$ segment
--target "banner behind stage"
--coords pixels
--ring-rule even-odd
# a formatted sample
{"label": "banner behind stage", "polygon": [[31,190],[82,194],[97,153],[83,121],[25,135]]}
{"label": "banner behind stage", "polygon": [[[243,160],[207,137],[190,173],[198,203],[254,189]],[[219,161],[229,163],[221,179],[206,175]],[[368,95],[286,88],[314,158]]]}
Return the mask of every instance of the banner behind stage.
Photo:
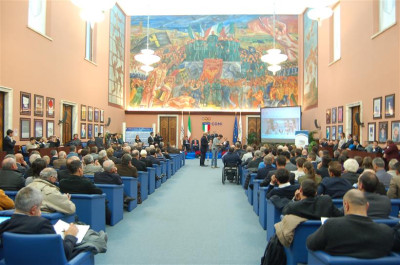
{"label": "banner behind stage", "polygon": [[150,131],[151,133],[153,130],[153,128],[137,127],[127,127],[126,129],[125,140],[126,142],[131,143],[135,143],[136,134],[137,135],[139,135],[140,140],[145,144],[143,145],[148,145],[148,141],[147,140],[150,135]]}

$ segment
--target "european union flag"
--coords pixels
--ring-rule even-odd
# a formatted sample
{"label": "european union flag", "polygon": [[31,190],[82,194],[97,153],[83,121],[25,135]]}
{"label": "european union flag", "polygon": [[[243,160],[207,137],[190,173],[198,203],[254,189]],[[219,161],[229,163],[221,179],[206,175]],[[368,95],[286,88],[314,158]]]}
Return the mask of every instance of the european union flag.
{"label": "european union flag", "polygon": [[238,127],[237,116],[235,116],[234,128],[233,133],[233,143],[234,145],[237,141],[238,135]]}

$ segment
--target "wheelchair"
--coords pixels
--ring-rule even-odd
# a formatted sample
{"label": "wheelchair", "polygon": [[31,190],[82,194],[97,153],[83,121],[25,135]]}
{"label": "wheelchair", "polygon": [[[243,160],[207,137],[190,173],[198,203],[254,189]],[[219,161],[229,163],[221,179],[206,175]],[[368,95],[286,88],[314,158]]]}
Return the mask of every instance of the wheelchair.
{"label": "wheelchair", "polygon": [[239,185],[240,183],[239,165],[224,165],[223,169],[222,170],[222,182],[224,185],[226,180],[227,180],[231,182],[234,182]]}

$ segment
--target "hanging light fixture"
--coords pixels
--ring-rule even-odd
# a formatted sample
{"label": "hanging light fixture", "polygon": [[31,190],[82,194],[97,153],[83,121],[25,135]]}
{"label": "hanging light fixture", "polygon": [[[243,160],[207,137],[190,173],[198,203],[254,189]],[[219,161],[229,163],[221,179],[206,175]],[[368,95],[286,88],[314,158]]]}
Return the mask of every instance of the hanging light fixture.
{"label": "hanging light fixture", "polygon": [[310,0],[307,5],[310,9],[311,8],[309,12],[308,13],[308,17],[313,20],[317,20],[320,25],[321,21],[332,16],[333,12],[330,6],[334,4],[338,0]]}
{"label": "hanging light fixture", "polygon": [[280,69],[281,71],[281,66],[279,65],[273,64],[275,65],[271,65],[267,67],[269,68],[266,68],[273,73],[275,76],[275,73],[279,71]]}
{"label": "hanging light fixture", "polygon": [[143,71],[147,73],[146,74],[151,71],[154,70],[154,67],[147,65],[143,65],[139,68]]}
{"label": "hanging light fixture", "polygon": [[115,5],[116,1],[117,0],[71,0],[72,3],[77,6],[81,9],[80,16],[82,19],[90,23],[93,28],[94,23],[97,23],[103,21],[105,16],[104,12],[110,9]]}
{"label": "hanging light fixture", "polygon": [[134,56],[135,60],[143,64],[145,65],[143,66],[149,66],[160,61],[161,58],[159,56],[155,55],[153,50],[149,49],[149,17],[148,15],[147,22],[147,47],[146,49],[142,49],[140,53]]}

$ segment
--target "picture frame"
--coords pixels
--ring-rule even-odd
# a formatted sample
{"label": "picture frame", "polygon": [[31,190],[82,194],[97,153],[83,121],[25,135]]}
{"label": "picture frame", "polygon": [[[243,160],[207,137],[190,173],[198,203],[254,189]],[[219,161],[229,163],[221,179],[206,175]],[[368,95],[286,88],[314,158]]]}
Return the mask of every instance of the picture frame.
{"label": "picture frame", "polygon": [[82,139],[86,139],[87,133],[86,127],[86,123],[81,123],[80,132],[80,138]]}
{"label": "picture frame", "polygon": [[37,138],[42,138],[43,136],[43,120],[41,119],[34,119],[34,137]]}
{"label": "picture frame", "polygon": [[98,131],[104,135],[104,125],[100,125],[100,131]]}
{"label": "picture frame", "polygon": [[340,141],[340,136],[343,132],[343,125],[338,125],[337,132],[337,137]]}
{"label": "picture frame", "polygon": [[81,108],[81,121],[86,121],[87,117],[86,118],[87,114],[87,110],[86,105],[83,105],[82,103]]}
{"label": "picture frame", "polygon": [[339,106],[338,108],[337,115],[337,122],[339,123],[343,123],[343,106]]}
{"label": "picture frame", "polygon": [[329,140],[330,140],[330,126],[327,126],[326,129],[326,139]]}
{"label": "picture frame", "polygon": [[326,124],[330,124],[331,122],[331,109],[327,109],[326,112]]}
{"label": "picture frame", "polygon": [[384,122],[379,122],[378,141],[381,143],[385,143],[387,141],[388,133],[388,122],[386,121]]}
{"label": "picture frame", "polygon": [[399,144],[400,142],[400,120],[396,120],[398,121],[392,121],[391,126],[391,140],[395,143]]}
{"label": "picture frame", "polygon": [[97,137],[99,132],[99,126],[100,125],[96,124],[94,126],[94,137]]}
{"label": "picture frame", "polygon": [[48,138],[54,135],[54,121],[50,120],[47,120],[46,123],[46,134],[47,138]]}
{"label": "picture frame", "polygon": [[98,108],[94,108],[94,122],[99,122],[100,117],[98,116],[100,116],[99,109]]}
{"label": "picture frame", "polygon": [[382,97],[378,97],[373,99],[373,119],[378,119],[382,118]]}
{"label": "picture frame", "polygon": [[100,122],[103,123],[104,123],[104,110],[100,110]]}
{"label": "picture frame", "polygon": [[385,118],[391,118],[395,117],[395,94],[393,94],[385,96]]}
{"label": "picture frame", "polygon": [[90,139],[93,137],[93,124],[87,124],[87,138]]}
{"label": "picture frame", "polygon": [[34,94],[34,116],[36,116],[43,117],[44,113],[44,96]]}
{"label": "picture frame", "polygon": [[55,116],[55,99],[50,97],[46,97],[46,117],[49,118],[54,118]]}
{"label": "picture frame", "polygon": [[336,123],[336,121],[337,115],[336,117],[337,113],[337,108],[335,107],[333,108],[332,109],[332,121],[331,119],[332,124]]}
{"label": "picture frame", "polygon": [[23,141],[29,140],[29,139],[31,136],[30,131],[31,123],[31,119],[29,118],[20,118],[20,140]]}
{"label": "picture frame", "polygon": [[93,107],[89,106],[88,107],[88,111],[87,116],[88,114],[87,120],[90,122],[94,121],[93,120]]}
{"label": "picture frame", "polygon": [[375,141],[376,137],[376,123],[374,122],[370,123],[368,123],[368,142],[372,142]]}
{"label": "picture frame", "polygon": [[337,135],[336,134],[336,126],[332,126],[331,131],[331,140],[336,140]]}
{"label": "picture frame", "polygon": [[31,114],[31,93],[24,92],[20,92],[20,115],[26,115],[30,116]]}

